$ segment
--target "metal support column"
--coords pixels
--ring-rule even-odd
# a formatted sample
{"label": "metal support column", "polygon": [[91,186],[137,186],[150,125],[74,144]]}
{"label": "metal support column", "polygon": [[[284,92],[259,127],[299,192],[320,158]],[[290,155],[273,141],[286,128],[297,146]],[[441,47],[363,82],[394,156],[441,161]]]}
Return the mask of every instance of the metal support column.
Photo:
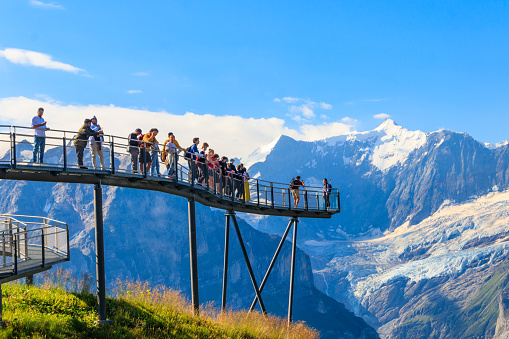
{"label": "metal support column", "polygon": [[291,267],[290,280],[289,300],[288,315],[288,323],[290,324],[292,321],[293,299],[294,286],[295,264],[296,251],[297,237],[297,232],[298,218],[294,216],[293,220],[294,226],[293,230],[292,249]]}
{"label": "metal support column", "polygon": [[267,314],[258,286],[256,280],[254,273],[252,269],[242,237],[238,225],[235,214],[233,211],[232,213],[230,213],[239,241],[242,250],[246,263],[248,269],[256,295],[260,304],[261,309],[264,314]]}
{"label": "metal support column", "polygon": [[107,324],[106,315],[106,304],[105,281],[104,244],[103,227],[102,198],[102,188],[100,183],[96,183],[94,189],[94,199],[95,221],[95,238],[96,260],[96,272],[97,290],[98,312],[98,324]]}
{"label": "metal support column", "polygon": [[0,328],[4,328],[6,327],[6,323],[3,320],[3,315],[2,298],[2,292],[1,283],[0,285]]}
{"label": "metal support column", "polygon": [[33,286],[34,282],[34,275],[32,274],[27,276],[26,277],[26,285]]}
{"label": "metal support column", "polygon": [[229,246],[229,241],[230,219],[230,214],[228,211],[225,215],[226,219],[225,230],[225,240],[224,255],[223,278],[222,301],[222,312],[225,312],[226,308],[226,304],[227,284],[228,266]]}
{"label": "metal support column", "polygon": [[199,301],[198,278],[197,253],[196,230],[195,205],[195,198],[188,198],[188,208],[189,230],[190,261],[191,288],[193,311],[194,315],[199,315]]}

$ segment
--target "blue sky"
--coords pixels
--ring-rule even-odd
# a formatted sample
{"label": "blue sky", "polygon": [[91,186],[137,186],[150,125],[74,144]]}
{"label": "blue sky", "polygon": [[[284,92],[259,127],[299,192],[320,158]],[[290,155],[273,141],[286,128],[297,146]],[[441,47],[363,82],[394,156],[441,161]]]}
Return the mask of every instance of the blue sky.
{"label": "blue sky", "polygon": [[[191,112],[197,115],[230,116],[259,119],[276,118],[284,122],[283,128],[299,130],[302,126],[319,126],[336,122],[355,130],[369,130],[380,124],[380,117],[389,116],[402,126],[429,132],[442,128],[469,133],[478,140],[491,143],[509,139],[509,105],[509,3],[501,1],[394,1],[390,2],[342,1],[221,1],[55,1],[5,0],[0,2],[0,99],[20,97],[67,106],[102,107],[110,106],[181,115]],[[198,132],[210,126],[193,127],[190,120],[188,129]],[[326,134],[338,133],[338,128],[327,130]],[[228,132],[217,125],[218,134]]]}

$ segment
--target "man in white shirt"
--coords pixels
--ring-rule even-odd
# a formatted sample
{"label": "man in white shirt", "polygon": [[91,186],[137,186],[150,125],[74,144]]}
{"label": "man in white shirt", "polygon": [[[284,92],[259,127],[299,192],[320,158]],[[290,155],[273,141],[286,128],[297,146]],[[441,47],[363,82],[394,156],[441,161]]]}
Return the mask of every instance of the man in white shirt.
{"label": "man in white shirt", "polygon": [[[104,164],[103,149],[103,141],[104,141],[102,136],[89,136],[89,140],[92,156],[92,161],[94,169],[97,169],[97,155],[99,155],[100,162],[102,170],[106,169]],[[93,131],[100,131],[101,129],[100,125],[98,125],[97,119],[95,116],[91,118],[92,123],[90,127]]]}
{"label": "man in white shirt", "polygon": [[[46,125],[46,121],[42,117],[44,110],[41,106],[37,111],[37,116],[33,117],[31,126],[35,129],[34,134],[34,142],[33,157],[32,162],[35,163],[38,161],[39,163],[43,163],[43,159],[45,147],[45,131],[50,129]],[[37,160],[37,154],[40,155]]]}

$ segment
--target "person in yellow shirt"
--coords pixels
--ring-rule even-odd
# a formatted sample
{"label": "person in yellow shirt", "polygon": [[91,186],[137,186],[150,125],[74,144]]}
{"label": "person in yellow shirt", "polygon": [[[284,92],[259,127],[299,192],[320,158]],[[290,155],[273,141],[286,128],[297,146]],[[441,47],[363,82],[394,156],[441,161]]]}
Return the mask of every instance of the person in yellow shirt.
{"label": "person in yellow shirt", "polygon": [[154,144],[158,144],[156,137],[158,133],[158,129],[152,128],[149,132],[144,135],[141,141],[140,149],[139,164],[141,173],[145,173],[144,170],[148,172],[151,166],[151,157],[150,152]]}

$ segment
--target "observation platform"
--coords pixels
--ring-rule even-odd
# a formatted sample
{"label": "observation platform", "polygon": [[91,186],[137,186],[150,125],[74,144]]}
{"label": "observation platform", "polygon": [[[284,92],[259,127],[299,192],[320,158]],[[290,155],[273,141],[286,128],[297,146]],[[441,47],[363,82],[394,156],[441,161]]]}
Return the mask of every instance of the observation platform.
{"label": "observation platform", "polygon": [[22,216],[3,214],[0,217],[0,284],[25,277],[50,269],[53,265],[67,261],[69,261],[69,238],[68,225],[59,221],[43,217]]}
{"label": "observation platform", "polygon": [[[129,139],[105,134],[102,144],[105,168],[92,169],[89,147],[85,149],[84,164],[88,169],[79,168],[75,151],[72,141],[77,132],[57,130],[46,131],[46,147],[43,164],[31,163],[34,138],[32,128],[15,126],[0,126],[0,148],[6,152],[0,160],[0,179],[87,184],[98,184],[163,192],[187,198],[193,198],[203,205],[226,210],[246,213],[292,217],[317,218],[328,218],[340,212],[340,195],[337,189],[332,188],[330,196],[330,206],[326,207],[321,187],[305,187],[298,191],[300,201],[296,208],[293,203],[293,193],[288,184],[271,182],[256,178],[245,181],[234,176],[223,177],[215,170],[175,153],[170,163],[175,170],[172,176],[146,173],[133,173],[131,167],[131,154],[126,151]],[[161,161],[159,150],[157,157],[162,174],[166,171],[166,164]],[[202,183],[197,182],[198,170],[202,170],[206,179]],[[159,138],[166,140],[166,134],[160,133]]]}

